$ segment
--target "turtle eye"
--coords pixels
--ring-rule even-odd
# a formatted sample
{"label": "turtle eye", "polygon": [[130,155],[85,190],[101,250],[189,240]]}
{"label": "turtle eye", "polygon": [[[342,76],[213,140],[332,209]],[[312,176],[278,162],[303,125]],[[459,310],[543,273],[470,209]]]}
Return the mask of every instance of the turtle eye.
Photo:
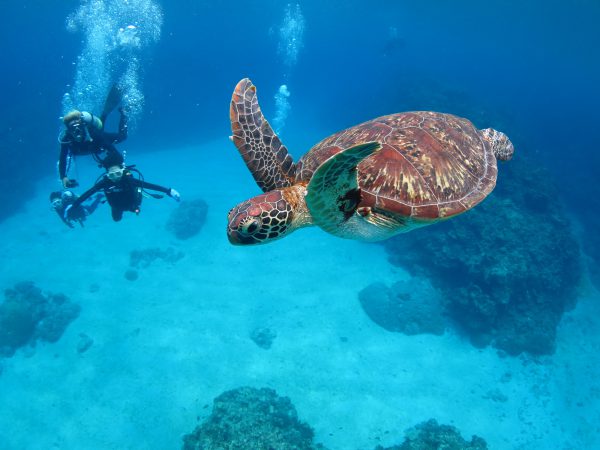
{"label": "turtle eye", "polygon": [[240,223],[239,227],[239,231],[244,234],[247,235],[252,235],[258,231],[260,227],[260,224],[258,219],[250,217],[248,217]]}

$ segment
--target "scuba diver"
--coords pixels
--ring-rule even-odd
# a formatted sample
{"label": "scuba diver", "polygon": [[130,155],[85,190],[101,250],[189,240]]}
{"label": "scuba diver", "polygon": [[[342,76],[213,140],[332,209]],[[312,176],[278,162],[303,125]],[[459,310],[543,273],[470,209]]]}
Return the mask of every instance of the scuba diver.
{"label": "scuba diver", "polygon": [[[107,155],[103,162],[106,172],[96,182],[93,186],[66,208],[64,212],[66,220],[73,220],[77,215],[81,214],[80,210],[83,202],[97,192],[103,191],[111,208],[113,221],[121,221],[124,211],[131,211],[139,215],[142,198],[144,193],[156,198],[162,198],[162,195],[147,193],[145,189],[161,192],[171,197],[179,203],[181,195],[174,189],[164,187],[144,181],[139,171],[132,166],[124,166],[123,157],[117,152]],[[139,178],[134,176],[134,173],[138,174]]]}
{"label": "scuba diver", "polygon": [[83,228],[83,223],[87,217],[89,215],[95,211],[99,204],[104,202],[104,195],[99,193],[92,197],[90,202],[83,203],[68,221],[66,218],[64,213],[68,206],[73,204],[79,197],[70,190],[65,190],[63,191],[56,191],[51,193],[50,196],[51,207],[58,215],[65,224],[71,228],[74,228],[73,222],[78,222]]}
{"label": "scuba diver", "polygon": [[71,159],[75,156],[91,154],[97,163],[102,164],[103,157],[113,153],[119,153],[114,144],[124,141],[127,137],[127,117],[123,109],[119,107],[120,117],[118,133],[109,133],[104,131],[104,124],[107,117],[121,101],[121,91],[117,86],[113,85],[106,99],[102,115],[97,117],[86,111],[72,110],[63,117],[63,121],[66,128],[60,137],[60,152],[58,164],[59,177],[64,189],[78,186],[78,182],[73,179],[69,179],[67,175]]}

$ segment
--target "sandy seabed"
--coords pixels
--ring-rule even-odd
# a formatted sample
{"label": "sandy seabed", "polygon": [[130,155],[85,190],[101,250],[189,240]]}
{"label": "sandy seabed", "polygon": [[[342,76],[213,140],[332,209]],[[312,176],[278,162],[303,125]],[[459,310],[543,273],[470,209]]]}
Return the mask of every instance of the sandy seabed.
{"label": "sandy seabed", "polygon": [[[112,223],[107,205],[101,206],[82,228],[67,229],[49,208],[48,193],[59,186],[53,178],[39,183],[37,196],[18,214],[0,224],[1,288],[29,279],[44,291],[61,292],[81,306],[81,313],[56,344],[42,343],[1,361],[0,388],[0,449],[180,449],[183,437],[210,413],[213,398],[227,390],[242,386],[269,387],[290,398],[302,420],[314,427],[316,440],[332,450],[366,450],[401,443],[406,429],[430,418],[458,427],[466,439],[475,433],[485,439],[491,449],[600,449],[600,298],[592,288],[583,292],[576,309],[566,314],[560,327],[556,355],[539,359],[502,357],[493,349],[476,349],[450,329],[442,336],[423,335],[411,337],[386,331],[372,322],[361,309],[357,292],[376,280],[390,284],[411,276],[388,263],[382,246],[334,238],[315,228],[305,229],[271,245],[249,248],[231,246],[225,237],[226,213],[236,203],[260,192],[228,141],[217,141],[207,145],[154,152],[134,159],[148,181],[179,189],[184,199],[202,198],[209,204],[208,219],[199,235],[182,242],[165,230],[166,220],[176,205],[171,199],[145,199],[141,216],[127,214],[121,223]],[[131,251],[154,248],[182,250],[186,257],[172,264],[159,260],[140,270],[137,281],[125,279]],[[278,334],[269,350],[258,347],[248,336],[255,327],[267,327]],[[80,161],[77,176],[91,185],[99,169]],[[93,339],[93,345],[84,354],[77,351],[81,332]]]}

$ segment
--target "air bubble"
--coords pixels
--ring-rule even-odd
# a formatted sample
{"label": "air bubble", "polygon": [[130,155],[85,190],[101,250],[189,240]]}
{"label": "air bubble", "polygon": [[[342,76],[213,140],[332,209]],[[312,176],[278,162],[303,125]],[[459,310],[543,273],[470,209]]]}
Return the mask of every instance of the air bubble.
{"label": "air bubble", "polygon": [[123,93],[122,106],[128,110],[130,128],[134,126],[143,109],[144,97],[140,87],[142,70],[142,59],[145,49],[159,40],[163,20],[162,9],[153,0],[82,0],[80,7],[66,18],[66,27],[68,31],[81,34],[83,38],[83,49],[76,62],[75,77],[72,87],[62,98],[63,114],[73,109],[85,110],[99,115],[102,111],[106,96],[113,83],[117,83]]}

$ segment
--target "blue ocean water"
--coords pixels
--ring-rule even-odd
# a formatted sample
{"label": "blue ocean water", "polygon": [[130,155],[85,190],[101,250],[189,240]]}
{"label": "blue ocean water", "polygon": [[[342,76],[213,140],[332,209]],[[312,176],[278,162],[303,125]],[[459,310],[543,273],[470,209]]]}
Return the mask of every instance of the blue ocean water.
{"label": "blue ocean water", "polygon": [[[0,360],[1,428],[15,430],[0,438],[1,448],[82,448],[150,448],[181,448],[181,435],[192,432],[219,393],[245,385],[271,388],[291,398],[300,418],[315,429],[315,441],[335,450],[401,445],[405,430],[431,418],[487,440],[489,448],[600,448],[599,326],[600,250],[599,150],[600,4],[594,1],[462,2],[355,1],[337,2],[101,0],[28,2],[4,1],[0,32],[3,59],[0,146],[0,228],[4,237],[2,286],[5,290],[30,279],[45,292],[62,292],[82,309],[57,343],[25,342],[24,348]],[[296,159],[327,135],[372,118],[401,111],[434,110],[469,118],[478,128],[494,127],[506,133],[515,145],[515,159],[499,166],[498,186],[489,200],[463,218],[413,232],[381,245],[342,241],[313,228],[256,250],[229,246],[225,233],[227,210],[259,191],[230,141],[229,102],[236,83],[247,76],[256,84],[262,109]],[[74,107],[99,113],[110,85],[118,82],[130,115],[129,138],[119,146],[150,181],[178,188],[184,199],[203,199],[208,205],[207,221],[199,235],[181,242],[163,228],[176,204],[145,198],[143,214],[113,225],[105,205],[90,217],[84,229],[68,230],[48,207],[48,194],[59,188],[56,172],[62,116]],[[359,293],[378,281],[391,300],[413,298],[435,289],[446,309],[444,338],[374,323],[361,307]],[[101,173],[87,158],[76,159],[81,192]],[[248,338],[249,332],[268,327],[276,330],[273,348],[259,348]],[[148,268],[129,268],[131,251],[155,249]],[[33,290],[20,287],[4,301],[23,295],[43,299]],[[88,351],[77,353],[82,333],[95,341]],[[115,113],[106,127],[118,127]]]}

